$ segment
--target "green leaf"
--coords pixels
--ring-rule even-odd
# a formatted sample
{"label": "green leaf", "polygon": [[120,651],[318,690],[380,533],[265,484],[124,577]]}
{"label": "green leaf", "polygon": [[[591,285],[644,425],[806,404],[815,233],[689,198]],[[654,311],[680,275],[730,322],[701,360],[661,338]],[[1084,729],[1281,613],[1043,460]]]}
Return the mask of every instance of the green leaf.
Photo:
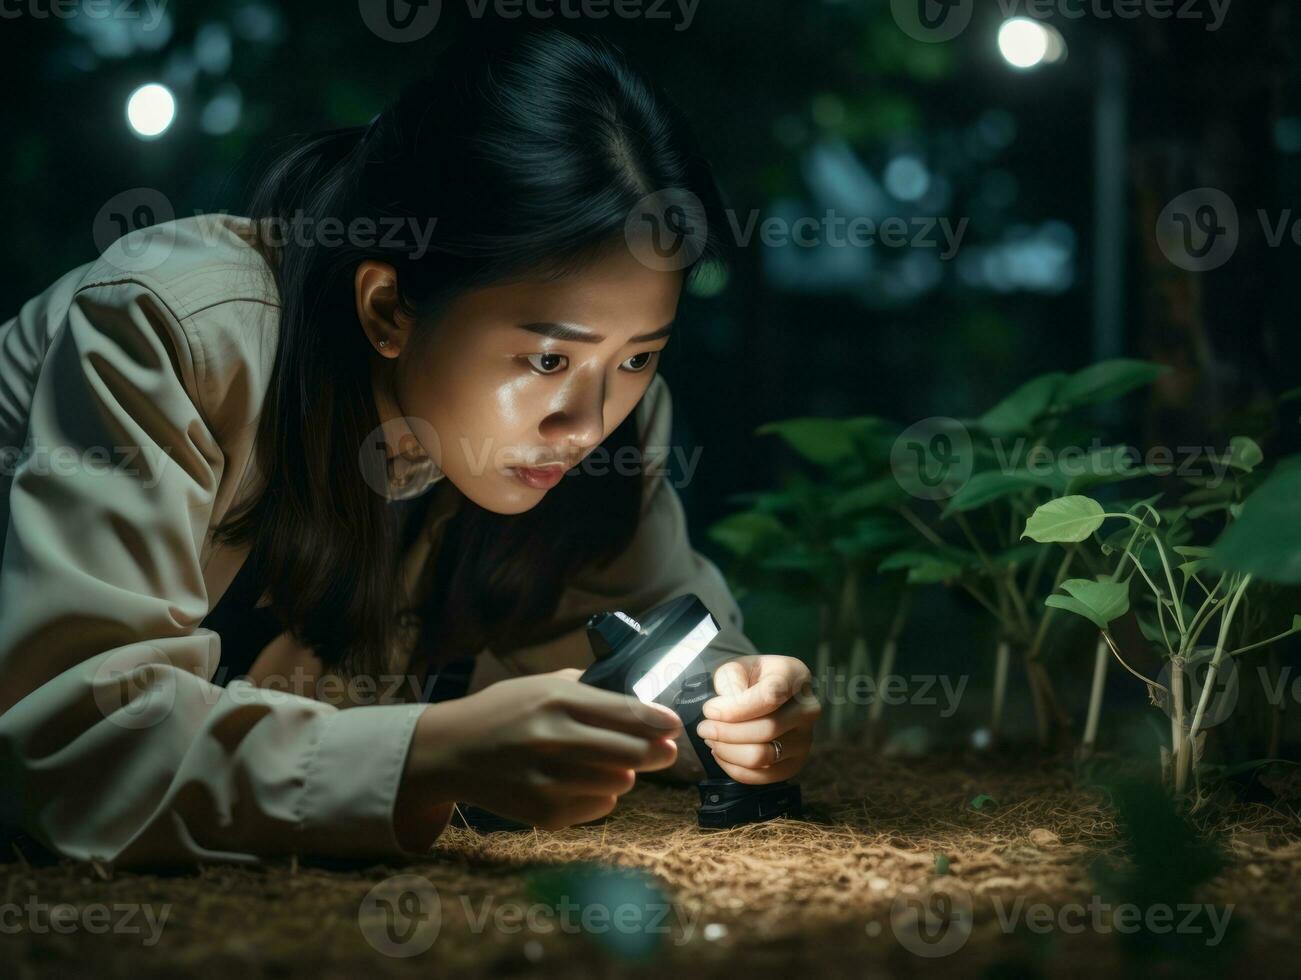
{"label": "green leaf", "polygon": [[857,521],[849,534],[838,536],[833,541],[833,547],[842,554],[852,557],[857,557],[895,545],[911,536],[910,531],[903,526],[894,518],[879,514],[869,514]]}
{"label": "green leaf", "polygon": [[1152,465],[1134,466],[1127,446],[1112,446],[1094,450],[1077,463],[1064,458],[1058,464],[1066,481],[1065,492],[1073,496],[1096,487],[1148,476],[1164,476],[1171,472],[1172,467]]}
{"label": "green leaf", "polygon": [[1027,382],[977,419],[975,423],[989,435],[1007,436],[1028,432],[1039,418],[1051,407],[1055,393],[1067,376],[1064,372],[1055,372],[1037,377]]}
{"label": "green leaf", "polygon": [[1063,543],[1084,541],[1104,523],[1104,509],[1094,499],[1084,496],[1075,495],[1060,498],[1041,505],[1028,519],[1021,538],[1028,537],[1041,543]]}
{"label": "green leaf", "polygon": [[947,518],[955,513],[969,511],[994,501],[1023,491],[1030,488],[1053,486],[1055,482],[1053,475],[1041,475],[1026,471],[1005,472],[994,470],[975,474],[952,497],[942,512],[942,517]]}
{"label": "green leaf", "polygon": [[856,437],[863,437],[876,430],[885,423],[873,417],[837,418],[802,417],[763,424],[755,430],[757,435],[775,434],[784,441],[798,454],[814,464],[825,467],[833,467],[855,457]]}
{"label": "green leaf", "polygon": [[1030,542],[1019,544],[1008,549],[990,556],[991,563],[997,567],[1005,567],[1013,565],[1020,565],[1034,560],[1042,549],[1041,544]]}
{"label": "green leaf", "polygon": [[800,572],[821,576],[830,574],[834,569],[834,563],[828,555],[813,551],[800,544],[795,544],[762,558],[759,564],[764,569],[783,572]]}
{"label": "green leaf", "polygon": [[1105,629],[1108,624],[1126,613],[1129,608],[1129,592],[1127,583],[1081,579],[1071,579],[1062,583],[1062,588],[1067,592],[1068,596],[1052,595],[1045,600],[1047,605],[1075,613],[1089,619],[1101,629]]}
{"label": "green leaf", "polygon": [[915,550],[903,550],[890,555],[877,566],[881,572],[907,570],[907,581],[911,584],[936,584],[949,582],[961,575],[965,562],[937,553],[931,553]]}
{"label": "green leaf", "polygon": [[1155,615],[1139,612],[1136,616],[1141,633],[1148,640],[1154,644],[1164,646],[1166,638],[1161,631],[1160,625]]}
{"label": "green leaf", "polygon": [[855,487],[840,494],[832,504],[830,512],[833,517],[842,517],[865,510],[892,507],[906,500],[908,495],[893,476],[878,479]]}
{"label": "green leaf", "polygon": [[767,544],[785,537],[788,532],[781,522],[771,514],[757,511],[749,511],[728,516],[713,524],[707,531],[708,537],[739,556],[750,556]]}
{"label": "green leaf", "polygon": [[[1185,506],[1178,506],[1167,508],[1157,508],[1157,512],[1160,518],[1160,520],[1171,526],[1178,524],[1186,515],[1189,508]],[[1146,512],[1146,516],[1151,517],[1150,512]]]}
{"label": "green leaf", "polygon": [[1167,366],[1137,360],[1118,359],[1100,362],[1085,368],[1068,378],[1057,391],[1054,406],[1060,411],[1115,399],[1136,389],[1150,384],[1158,377],[1170,370]]}
{"label": "green leaf", "polygon": [[1301,456],[1293,456],[1279,463],[1270,477],[1252,492],[1243,503],[1238,519],[1229,525],[1214,546],[1214,563],[1220,569],[1251,573],[1262,580],[1282,584],[1301,584]]}
{"label": "green leaf", "polygon": [[727,502],[734,505],[745,505],[756,511],[774,514],[788,512],[797,508],[800,499],[794,494],[785,490],[776,491],[752,491],[733,494],[726,498]]}
{"label": "green leaf", "polygon": [[975,810],[980,811],[987,807],[996,807],[999,805],[997,800],[988,794],[979,794],[970,801],[971,808]]}
{"label": "green leaf", "polygon": [[1247,472],[1254,470],[1264,459],[1263,451],[1255,441],[1245,436],[1235,436],[1230,439],[1229,452],[1225,460],[1228,466]]}

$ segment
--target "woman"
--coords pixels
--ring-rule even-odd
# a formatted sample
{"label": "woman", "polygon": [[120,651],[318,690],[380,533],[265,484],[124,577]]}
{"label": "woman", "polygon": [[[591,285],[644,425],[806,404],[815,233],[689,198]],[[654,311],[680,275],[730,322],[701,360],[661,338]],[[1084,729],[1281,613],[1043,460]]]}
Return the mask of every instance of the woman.
{"label": "woman", "polygon": [[[0,331],[0,445],[23,447],[2,494],[7,529],[0,572],[0,747],[10,825],[61,853],[126,866],[301,854],[384,858],[427,851],[459,799],[549,829],[604,816],[641,771],[691,778],[694,759],[672,711],[574,683],[590,656],[582,626],[593,611],[618,608],[634,615],[683,592],[697,592],[726,628],[711,646],[718,692],[701,730],[728,774],[751,784],[790,778],[805,762],[819,705],[807,696],[808,669],[791,657],[757,655],[719,571],[690,547],[678,498],[659,465],[669,437],[669,391],[656,373],[686,276],[720,254],[718,193],[678,114],[609,44],[548,31],[466,46],[405,92],[369,125],[314,136],[281,156],[253,196],[249,217],[194,216],[133,232],[26,304]],[[467,655],[476,665],[465,697],[432,699],[427,682]],[[666,252],[666,226],[681,247]]]}

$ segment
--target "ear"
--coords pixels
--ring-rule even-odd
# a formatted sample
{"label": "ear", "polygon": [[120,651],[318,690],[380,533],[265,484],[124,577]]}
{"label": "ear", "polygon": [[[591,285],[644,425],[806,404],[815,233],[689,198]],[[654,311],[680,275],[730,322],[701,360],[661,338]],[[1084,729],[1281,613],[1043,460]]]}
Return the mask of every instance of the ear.
{"label": "ear", "polygon": [[392,359],[398,357],[411,336],[411,321],[399,311],[396,271],[391,265],[374,260],[360,262],[356,270],[354,282],[357,316],[372,348],[382,357]]}

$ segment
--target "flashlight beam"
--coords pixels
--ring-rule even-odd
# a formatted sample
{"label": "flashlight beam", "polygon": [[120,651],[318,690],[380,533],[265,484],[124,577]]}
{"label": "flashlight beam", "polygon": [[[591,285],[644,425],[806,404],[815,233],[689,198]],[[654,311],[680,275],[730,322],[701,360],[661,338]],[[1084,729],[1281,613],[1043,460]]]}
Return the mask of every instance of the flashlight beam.
{"label": "flashlight beam", "polygon": [[643,676],[633,686],[633,693],[640,700],[647,703],[655,700],[668,688],[670,684],[690,667],[709,643],[721,631],[714,623],[712,616],[707,616],[667,653]]}

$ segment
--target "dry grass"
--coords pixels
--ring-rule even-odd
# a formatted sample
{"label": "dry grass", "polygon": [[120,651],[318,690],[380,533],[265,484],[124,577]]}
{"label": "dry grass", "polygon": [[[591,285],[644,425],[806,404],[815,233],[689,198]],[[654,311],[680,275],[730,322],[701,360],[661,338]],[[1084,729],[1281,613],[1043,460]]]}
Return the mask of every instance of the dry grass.
{"label": "dry grass", "polygon": [[[554,833],[480,834],[462,828],[447,831],[429,860],[402,867],[324,867],[282,862],[258,870],[211,866],[196,873],[166,876],[115,873],[69,862],[40,865],[20,856],[4,867],[6,902],[171,904],[160,942],[146,949],[142,936],[18,932],[2,939],[8,976],[340,976],[534,974],[661,977],[680,971],[732,977],[815,969],[819,975],[909,975],[939,966],[946,974],[971,975],[999,966],[1030,974],[1097,976],[1102,971],[1164,975],[1155,965],[1128,961],[1111,934],[1008,931],[999,922],[1015,902],[1088,903],[1095,890],[1089,867],[1101,855],[1121,856],[1116,819],[1101,792],[1078,789],[1069,766],[1025,755],[904,762],[874,759],[849,750],[825,749],[801,778],[809,820],[782,820],[725,831],[702,832],[694,824],[695,790],[642,783],[607,821]],[[1198,957],[1222,975],[1296,972],[1290,958],[1301,879],[1301,825],[1285,805],[1239,804],[1203,816],[1203,827],[1227,845],[1231,866],[1197,900],[1232,904],[1239,945],[1229,963]],[[588,935],[474,927],[480,912],[534,901],[529,878],[541,866],[592,861],[645,870],[656,877],[672,903],[655,959],[622,959]],[[420,874],[437,888],[442,923],[430,950],[409,960],[379,954],[359,928],[359,907],[372,886],[396,873]],[[939,961],[909,951],[906,899],[938,888],[971,901],[973,927],[959,950]],[[969,801],[986,793],[999,804],[976,811]],[[936,877],[937,854],[947,859],[948,875]]]}

